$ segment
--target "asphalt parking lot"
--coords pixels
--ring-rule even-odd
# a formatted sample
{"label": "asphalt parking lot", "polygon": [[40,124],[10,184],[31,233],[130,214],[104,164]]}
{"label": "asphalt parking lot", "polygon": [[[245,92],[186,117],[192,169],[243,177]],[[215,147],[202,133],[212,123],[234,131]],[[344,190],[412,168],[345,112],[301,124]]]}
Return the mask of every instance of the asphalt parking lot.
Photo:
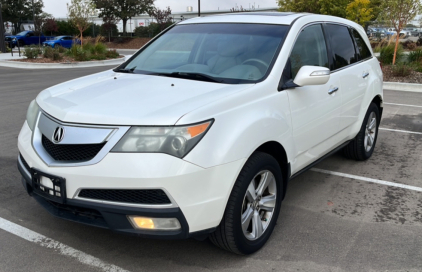
{"label": "asphalt parking lot", "polygon": [[0,271],[208,271],[212,270],[241,271],[422,271],[422,93],[402,92],[386,90],[384,112],[377,144],[373,157],[365,162],[350,161],[337,154],[319,164],[314,171],[308,171],[290,182],[277,225],[270,240],[262,250],[251,256],[238,256],[219,249],[206,242],[191,240],[173,241],[151,240],[116,234],[108,231],[61,220],[50,215],[24,192],[16,166],[18,133],[24,121],[28,104],[41,90],[61,82],[107,69],[112,67],[56,70],[19,70],[0,67]]}

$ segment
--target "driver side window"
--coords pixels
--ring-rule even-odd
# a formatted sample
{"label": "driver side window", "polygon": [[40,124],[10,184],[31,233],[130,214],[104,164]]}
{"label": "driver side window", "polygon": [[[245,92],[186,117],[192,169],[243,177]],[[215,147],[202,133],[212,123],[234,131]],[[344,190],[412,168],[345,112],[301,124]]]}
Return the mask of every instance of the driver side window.
{"label": "driver side window", "polygon": [[291,69],[292,79],[294,79],[302,66],[310,65],[311,66],[318,66],[330,68],[329,67],[327,49],[325,40],[321,25],[318,24],[309,26],[302,30],[297,39],[290,56]]}

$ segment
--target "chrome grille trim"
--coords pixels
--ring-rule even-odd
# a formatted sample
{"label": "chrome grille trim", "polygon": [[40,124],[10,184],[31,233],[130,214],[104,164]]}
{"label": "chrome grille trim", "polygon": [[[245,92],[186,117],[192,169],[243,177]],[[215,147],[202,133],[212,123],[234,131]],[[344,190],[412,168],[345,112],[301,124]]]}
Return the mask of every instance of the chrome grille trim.
{"label": "chrome grille trim", "polygon": [[[67,123],[55,119],[43,112],[40,112],[32,136],[32,145],[38,156],[50,167],[71,167],[92,165],[101,161],[130,128],[130,126],[112,126],[90,125]],[[59,126],[63,127],[67,132],[65,137],[60,144],[85,144],[106,143],[94,158],[88,161],[81,162],[73,161],[57,161],[52,158],[44,148],[42,144],[42,137],[43,133],[47,137],[53,137],[54,129]]]}

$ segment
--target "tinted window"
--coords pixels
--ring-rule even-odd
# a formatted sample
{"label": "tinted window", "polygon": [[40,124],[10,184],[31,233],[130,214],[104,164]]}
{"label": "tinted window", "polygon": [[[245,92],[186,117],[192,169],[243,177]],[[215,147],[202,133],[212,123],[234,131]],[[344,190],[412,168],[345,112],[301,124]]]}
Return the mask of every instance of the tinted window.
{"label": "tinted window", "polygon": [[331,46],[333,54],[334,60],[333,58],[334,64],[334,69],[338,69],[346,66],[356,62],[357,61],[354,44],[348,28],[344,26],[338,25],[327,24],[326,29],[330,36],[331,40]]}
{"label": "tinted window", "polygon": [[311,66],[316,66],[329,67],[328,60],[327,49],[324,36],[321,25],[313,25],[303,29],[299,35],[293,48],[290,56],[291,70],[292,74],[292,78],[294,78],[302,66],[310,65]]}
{"label": "tinted window", "polygon": [[357,45],[359,60],[361,60],[366,59],[372,57],[371,53],[366,44],[364,40],[358,32],[354,29],[353,28],[352,33]]}

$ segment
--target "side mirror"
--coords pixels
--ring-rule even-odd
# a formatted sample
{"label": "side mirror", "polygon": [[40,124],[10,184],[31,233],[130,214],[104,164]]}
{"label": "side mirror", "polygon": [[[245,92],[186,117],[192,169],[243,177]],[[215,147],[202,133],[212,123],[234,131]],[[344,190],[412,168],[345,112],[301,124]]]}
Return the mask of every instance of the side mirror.
{"label": "side mirror", "polygon": [[298,87],[314,85],[321,85],[325,84],[329,81],[330,77],[330,69],[326,68],[327,67],[313,66],[304,66],[302,67],[301,67],[293,81],[293,83],[297,85]]}

